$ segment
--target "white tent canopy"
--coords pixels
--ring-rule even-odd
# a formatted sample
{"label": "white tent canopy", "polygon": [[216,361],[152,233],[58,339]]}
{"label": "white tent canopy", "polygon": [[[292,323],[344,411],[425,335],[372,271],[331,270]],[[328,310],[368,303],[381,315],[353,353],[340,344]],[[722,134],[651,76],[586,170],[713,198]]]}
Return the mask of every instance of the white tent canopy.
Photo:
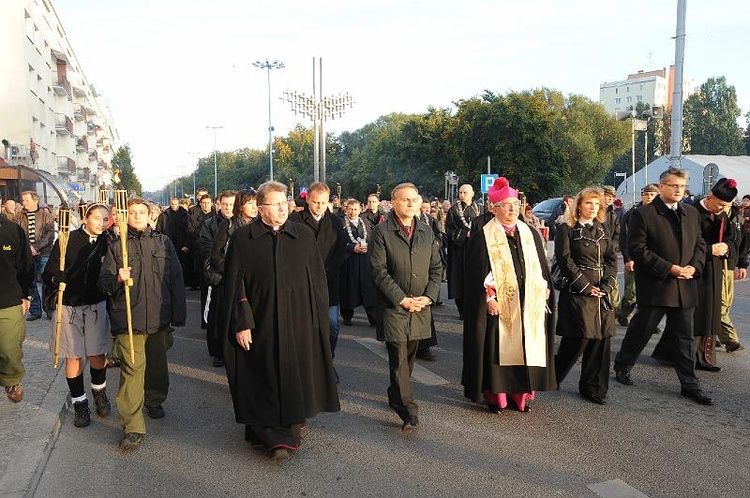
{"label": "white tent canopy", "polygon": [[[739,196],[750,193],[750,156],[698,155],[689,155],[681,157],[681,168],[687,170],[689,176],[688,187],[692,195],[704,195],[718,179],[725,177],[735,179],[738,184]],[[640,190],[648,183],[659,184],[659,175],[670,167],[669,158],[662,155],[647,166],[636,172],[635,177],[635,201],[640,201]],[[631,205],[633,201],[633,180],[631,176],[617,186],[617,195],[627,205]],[[704,170],[709,163],[717,164],[718,174],[713,178],[704,180]]]}

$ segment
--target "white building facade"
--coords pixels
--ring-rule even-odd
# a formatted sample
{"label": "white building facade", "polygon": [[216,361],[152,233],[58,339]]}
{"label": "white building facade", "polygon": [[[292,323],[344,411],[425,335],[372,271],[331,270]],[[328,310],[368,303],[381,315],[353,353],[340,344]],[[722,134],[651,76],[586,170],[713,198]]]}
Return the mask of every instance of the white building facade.
{"label": "white building facade", "polygon": [[[634,109],[641,102],[651,107],[659,106],[669,110],[672,105],[674,68],[673,67],[647,72],[641,71],[629,75],[625,80],[601,83],[600,88],[600,102],[610,114],[615,114],[619,111]],[[685,78],[683,82],[683,100],[695,91],[695,82],[691,79]]]}
{"label": "white building facade", "polygon": [[85,75],[50,0],[1,0],[0,5],[0,44],[4,49],[0,65],[0,137],[7,142],[5,161],[12,166],[24,166],[45,171],[55,176],[72,191],[89,200],[96,200],[98,186],[109,181],[113,154],[120,144],[120,138],[114,123],[106,100],[98,94]]}

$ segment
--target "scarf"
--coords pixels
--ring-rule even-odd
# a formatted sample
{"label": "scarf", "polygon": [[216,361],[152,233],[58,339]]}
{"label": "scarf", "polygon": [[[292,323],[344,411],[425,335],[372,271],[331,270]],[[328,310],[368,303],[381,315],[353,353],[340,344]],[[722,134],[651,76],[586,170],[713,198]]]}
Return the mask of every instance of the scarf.
{"label": "scarf", "polygon": [[494,218],[483,227],[490,264],[496,284],[497,299],[500,306],[498,334],[499,364],[503,366],[521,365],[547,367],[546,314],[546,295],[547,283],[542,273],[532,232],[528,226],[522,223],[517,224],[517,232],[520,238],[520,248],[524,257],[525,287],[525,310],[522,317],[517,277],[505,230],[498,220]]}

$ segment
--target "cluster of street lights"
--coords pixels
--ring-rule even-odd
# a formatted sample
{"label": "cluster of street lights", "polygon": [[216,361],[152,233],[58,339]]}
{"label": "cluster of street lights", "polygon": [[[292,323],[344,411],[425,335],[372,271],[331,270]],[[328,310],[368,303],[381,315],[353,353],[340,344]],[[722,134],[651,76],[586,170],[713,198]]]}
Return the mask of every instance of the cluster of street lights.
{"label": "cluster of street lights", "polygon": [[[314,162],[314,181],[326,181],[325,164],[325,145],[324,120],[343,116],[345,110],[352,107],[354,102],[349,94],[322,97],[322,60],[320,60],[320,83],[317,87],[321,93],[317,96],[316,85],[313,85],[313,92],[311,96],[302,93],[285,91],[282,99],[292,104],[292,110],[295,114],[301,114],[313,120],[314,124],[315,143]],[[274,159],[272,113],[271,86],[270,74],[272,69],[282,69],[286,66],[282,61],[265,59],[264,61],[256,61],[251,65],[267,71],[268,115],[269,178],[274,181]],[[218,193],[218,180],[216,130],[223,129],[223,126],[206,126],[206,129],[213,130],[214,142],[214,198]],[[315,59],[313,58],[313,78],[315,82]],[[194,174],[194,191],[195,189],[195,172]]]}

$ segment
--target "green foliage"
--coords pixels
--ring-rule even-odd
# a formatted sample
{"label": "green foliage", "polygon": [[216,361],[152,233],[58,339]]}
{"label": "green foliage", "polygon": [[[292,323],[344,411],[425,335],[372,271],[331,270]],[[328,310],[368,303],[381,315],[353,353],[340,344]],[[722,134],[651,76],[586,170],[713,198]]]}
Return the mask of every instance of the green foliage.
{"label": "green foliage", "polygon": [[[444,190],[444,172],[453,171],[459,175],[461,183],[471,183],[478,192],[480,175],[486,172],[487,156],[491,158],[492,172],[504,175],[534,202],[565,193],[575,193],[585,186],[602,182],[615,159],[629,149],[630,126],[625,123],[617,123],[599,104],[581,96],[563,96],[560,92],[544,88],[500,95],[486,90],[482,96],[457,101],[455,114],[448,109],[431,107],[423,114],[387,114],[355,131],[326,136],[326,170],[328,183],[333,192],[339,184],[343,196],[361,199],[380,188],[385,197],[396,184],[409,181],[416,184],[424,198],[442,197]],[[286,183],[293,180],[296,187],[312,182],[314,140],[312,129],[299,125],[284,137],[276,137],[274,144],[275,178]],[[268,151],[244,149],[240,151],[217,153],[219,189],[257,186],[269,177]],[[196,177],[197,186],[204,185],[213,191],[213,156],[200,159]]]}
{"label": "green foliage", "polygon": [[132,156],[130,146],[126,143],[117,150],[114,155],[111,164],[113,169],[119,169],[122,188],[126,190],[131,194],[134,193],[139,196],[143,196],[142,186],[134,170],[132,162]]}
{"label": "green foliage", "polygon": [[737,97],[735,87],[728,85],[724,76],[716,78],[710,78],[700,86],[700,91],[692,95],[686,100],[684,108],[684,128],[686,143],[685,153],[713,155],[742,155],[746,150],[743,146],[742,131],[736,122],[741,115],[741,111],[737,103]]}

